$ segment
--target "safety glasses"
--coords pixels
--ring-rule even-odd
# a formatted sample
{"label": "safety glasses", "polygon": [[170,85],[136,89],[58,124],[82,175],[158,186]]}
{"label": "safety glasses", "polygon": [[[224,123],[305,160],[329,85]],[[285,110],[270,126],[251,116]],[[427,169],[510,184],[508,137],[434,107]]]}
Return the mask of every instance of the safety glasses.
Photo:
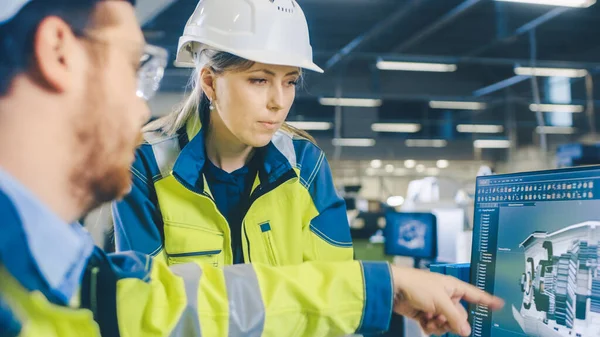
{"label": "safety glasses", "polygon": [[168,52],[166,49],[152,45],[146,45],[144,48],[144,53],[140,61],[140,66],[138,70],[138,79],[137,96],[148,101],[155,96],[160,86],[168,60]]}

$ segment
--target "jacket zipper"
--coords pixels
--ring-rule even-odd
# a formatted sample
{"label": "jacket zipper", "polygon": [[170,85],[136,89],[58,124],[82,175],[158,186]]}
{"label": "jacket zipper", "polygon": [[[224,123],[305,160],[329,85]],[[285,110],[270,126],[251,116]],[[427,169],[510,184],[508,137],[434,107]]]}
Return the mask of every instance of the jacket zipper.
{"label": "jacket zipper", "polygon": [[[243,210],[241,219],[246,219],[245,218],[252,204],[261,197],[265,195],[286,182],[298,176],[297,175],[294,170],[290,170],[279,178],[272,184],[270,184],[268,188],[264,188],[259,185],[255,191],[251,196]],[[245,238],[247,244],[248,254],[248,263],[252,263],[251,256],[250,242],[249,240],[246,229],[245,221],[246,220],[242,220],[243,234]]]}
{"label": "jacket zipper", "polygon": [[[204,191],[198,191],[193,187],[188,184],[181,179],[175,174],[174,173],[172,174],[176,181],[178,182],[187,189],[191,192],[205,197],[212,201],[213,204],[216,212],[222,219],[226,223],[227,223],[227,219],[223,216],[216,206],[216,202],[212,196]],[[232,261],[233,259],[233,250],[231,255]],[[229,235],[229,238],[231,242],[231,235]]]}
{"label": "jacket zipper", "polygon": [[[251,257],[250,250],[251,252],[250,242],[247,233],[245,223],[245,218],[251,206],[255,201],[269,192],[273,190],[284,183],[292,179],[297,177],[297,175],[293,169],[291,169],[280,177],[274,183],[269,185],[269,188],[264,188],[259,185],[255,191],[251,194],[250,198],[243,209],[242,216],[241,215],[242,223],[242,230],[244,237],[246,241],[248,253],[248,263],[252,263]],[[200,192],[191,186],[180,179],[177,175],[173,173],[173,177],[181,184],[187,189],[194,193],[204,196],[208,198],[216,205],[215,201],[209,194],[204,191]],[[227,222],[224,216],[217,210],[217,213]]]}
{"label": "jacket zipper", "polygon": [[94,267],[91,269],[90,282],[90,309],[93,313],[93,317],[98,318],[97,313],[98,315],[97,308],[97,283],[98,279],[99,267]]}
{"label": "jacket zipper", "polygon": [[202,195],[208,198],[215,203],[216,203],[214,199],[214,198],[204,191],[199,191],[185,182],[181,179],[175,174],[173,174],[173,177],[182,185],[187,189],[192,192],[196,194]]}
{"label": "jacket zipper", "polygon": [[274,248],[273,240],[272,239],[272,235],[271,231],[263,232],[263,236],[266,243],[268,247],[268,253],[270,260],[271,265],[276,266],[278,265],[277,259],[275,255]]}
{"label": "jacket zipper", "polygon": [[170,254],[168,254],[168,256],[173,258],[184,257],[205,256],[216,255],[221,253],[223,251],[221,250],[214,250],[212,251],[190,252],[190,253]]}

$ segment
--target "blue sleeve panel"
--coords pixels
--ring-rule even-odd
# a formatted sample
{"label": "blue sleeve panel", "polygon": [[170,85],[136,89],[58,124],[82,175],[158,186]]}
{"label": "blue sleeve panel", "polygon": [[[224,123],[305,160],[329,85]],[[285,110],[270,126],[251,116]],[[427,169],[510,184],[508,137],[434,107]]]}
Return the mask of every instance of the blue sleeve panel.
{"label": "blue sleeve panel", "polygon": [[131,192],[120,201],[113,203],[112,207],[115,231],[116,251],[127,251],[132,250],[153,256],[161,251],[164,234],[163,229],[163,223],[153,182],[161,177],[150,145],[144,144],[137,150],[135,161],[131,168],[133,183]]}
{"label": "blue sleeve panel", "polygon": [[324,240],[332,245],[343,248],[352,247],[352,241],[350,233],[350,227],[348,221],[345,202],[338,194],[334,185],[331,170],[323,151],[311,142],[303,140],[294,140],[295,148],[297,156],[298,167],[300,168],[300,181],[308,190],[319,215],[312,220],[310,227],[311,231]]}
{"label": "blue sleeve panel", "polygon": [[358,334],[374,334],[384,332],[388,330],[391,321],[394,299],[394,295],[392,278],[389,264],[385,262],[361,262],[363,270],[365,289],[365,302],[364,311],[361,323],[356,332]]}

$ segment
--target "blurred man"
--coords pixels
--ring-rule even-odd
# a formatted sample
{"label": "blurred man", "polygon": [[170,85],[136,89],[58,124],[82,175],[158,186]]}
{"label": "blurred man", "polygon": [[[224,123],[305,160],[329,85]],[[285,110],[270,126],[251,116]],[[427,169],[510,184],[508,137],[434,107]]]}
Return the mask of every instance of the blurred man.
{"label": "blurred man", "polygon": [[3,0],[0,9],[0,225],[0,336],[333,336],[357,332],[379,332],[387,329],[396,293],[395,311],[418,320],[427,331],[441,333],[449,330],[466,335],[470,332],[466,313],[458,301],[463,298],[495,308],[501,305],[499,300],[455,279],[391,267],[385,263],[363,263],[311,264],[278,268],[244,265],[220,269],[195,264],[179,265],[170,269],[144,255],[133,253],[107,255],[94,246],[90,237],[75,221],[100,203],[124,196],[130,188],[131,179],[129,171],[141,127],[150,115],[145,101],[155,93],[166,62],[164,51],[146,46],[130,0]]}

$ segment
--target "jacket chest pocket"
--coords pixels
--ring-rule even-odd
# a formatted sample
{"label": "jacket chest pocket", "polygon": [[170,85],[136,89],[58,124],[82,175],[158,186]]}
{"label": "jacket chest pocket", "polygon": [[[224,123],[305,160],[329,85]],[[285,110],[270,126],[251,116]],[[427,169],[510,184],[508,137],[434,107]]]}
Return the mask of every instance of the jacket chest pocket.
{"label": "jacket chest pocket", "polygon": [[273,234],[271,226],[269,222],[259,223],[258,227],[262,241],[263,246],[265,255],[262,260],[266,260],[270,265],[275,266],[279,265],[279,261],[275,241],[273,237]]}
{"label": "jacket chest pocket", "polygon": [[164,228],[165,242],[165,250],[169,265],[194,262],[211,264],[216,267],[223,267],[224,263],[224,256],[223,252],[224,236],[221,232],[187,224],[171,222],[165,222]]}

